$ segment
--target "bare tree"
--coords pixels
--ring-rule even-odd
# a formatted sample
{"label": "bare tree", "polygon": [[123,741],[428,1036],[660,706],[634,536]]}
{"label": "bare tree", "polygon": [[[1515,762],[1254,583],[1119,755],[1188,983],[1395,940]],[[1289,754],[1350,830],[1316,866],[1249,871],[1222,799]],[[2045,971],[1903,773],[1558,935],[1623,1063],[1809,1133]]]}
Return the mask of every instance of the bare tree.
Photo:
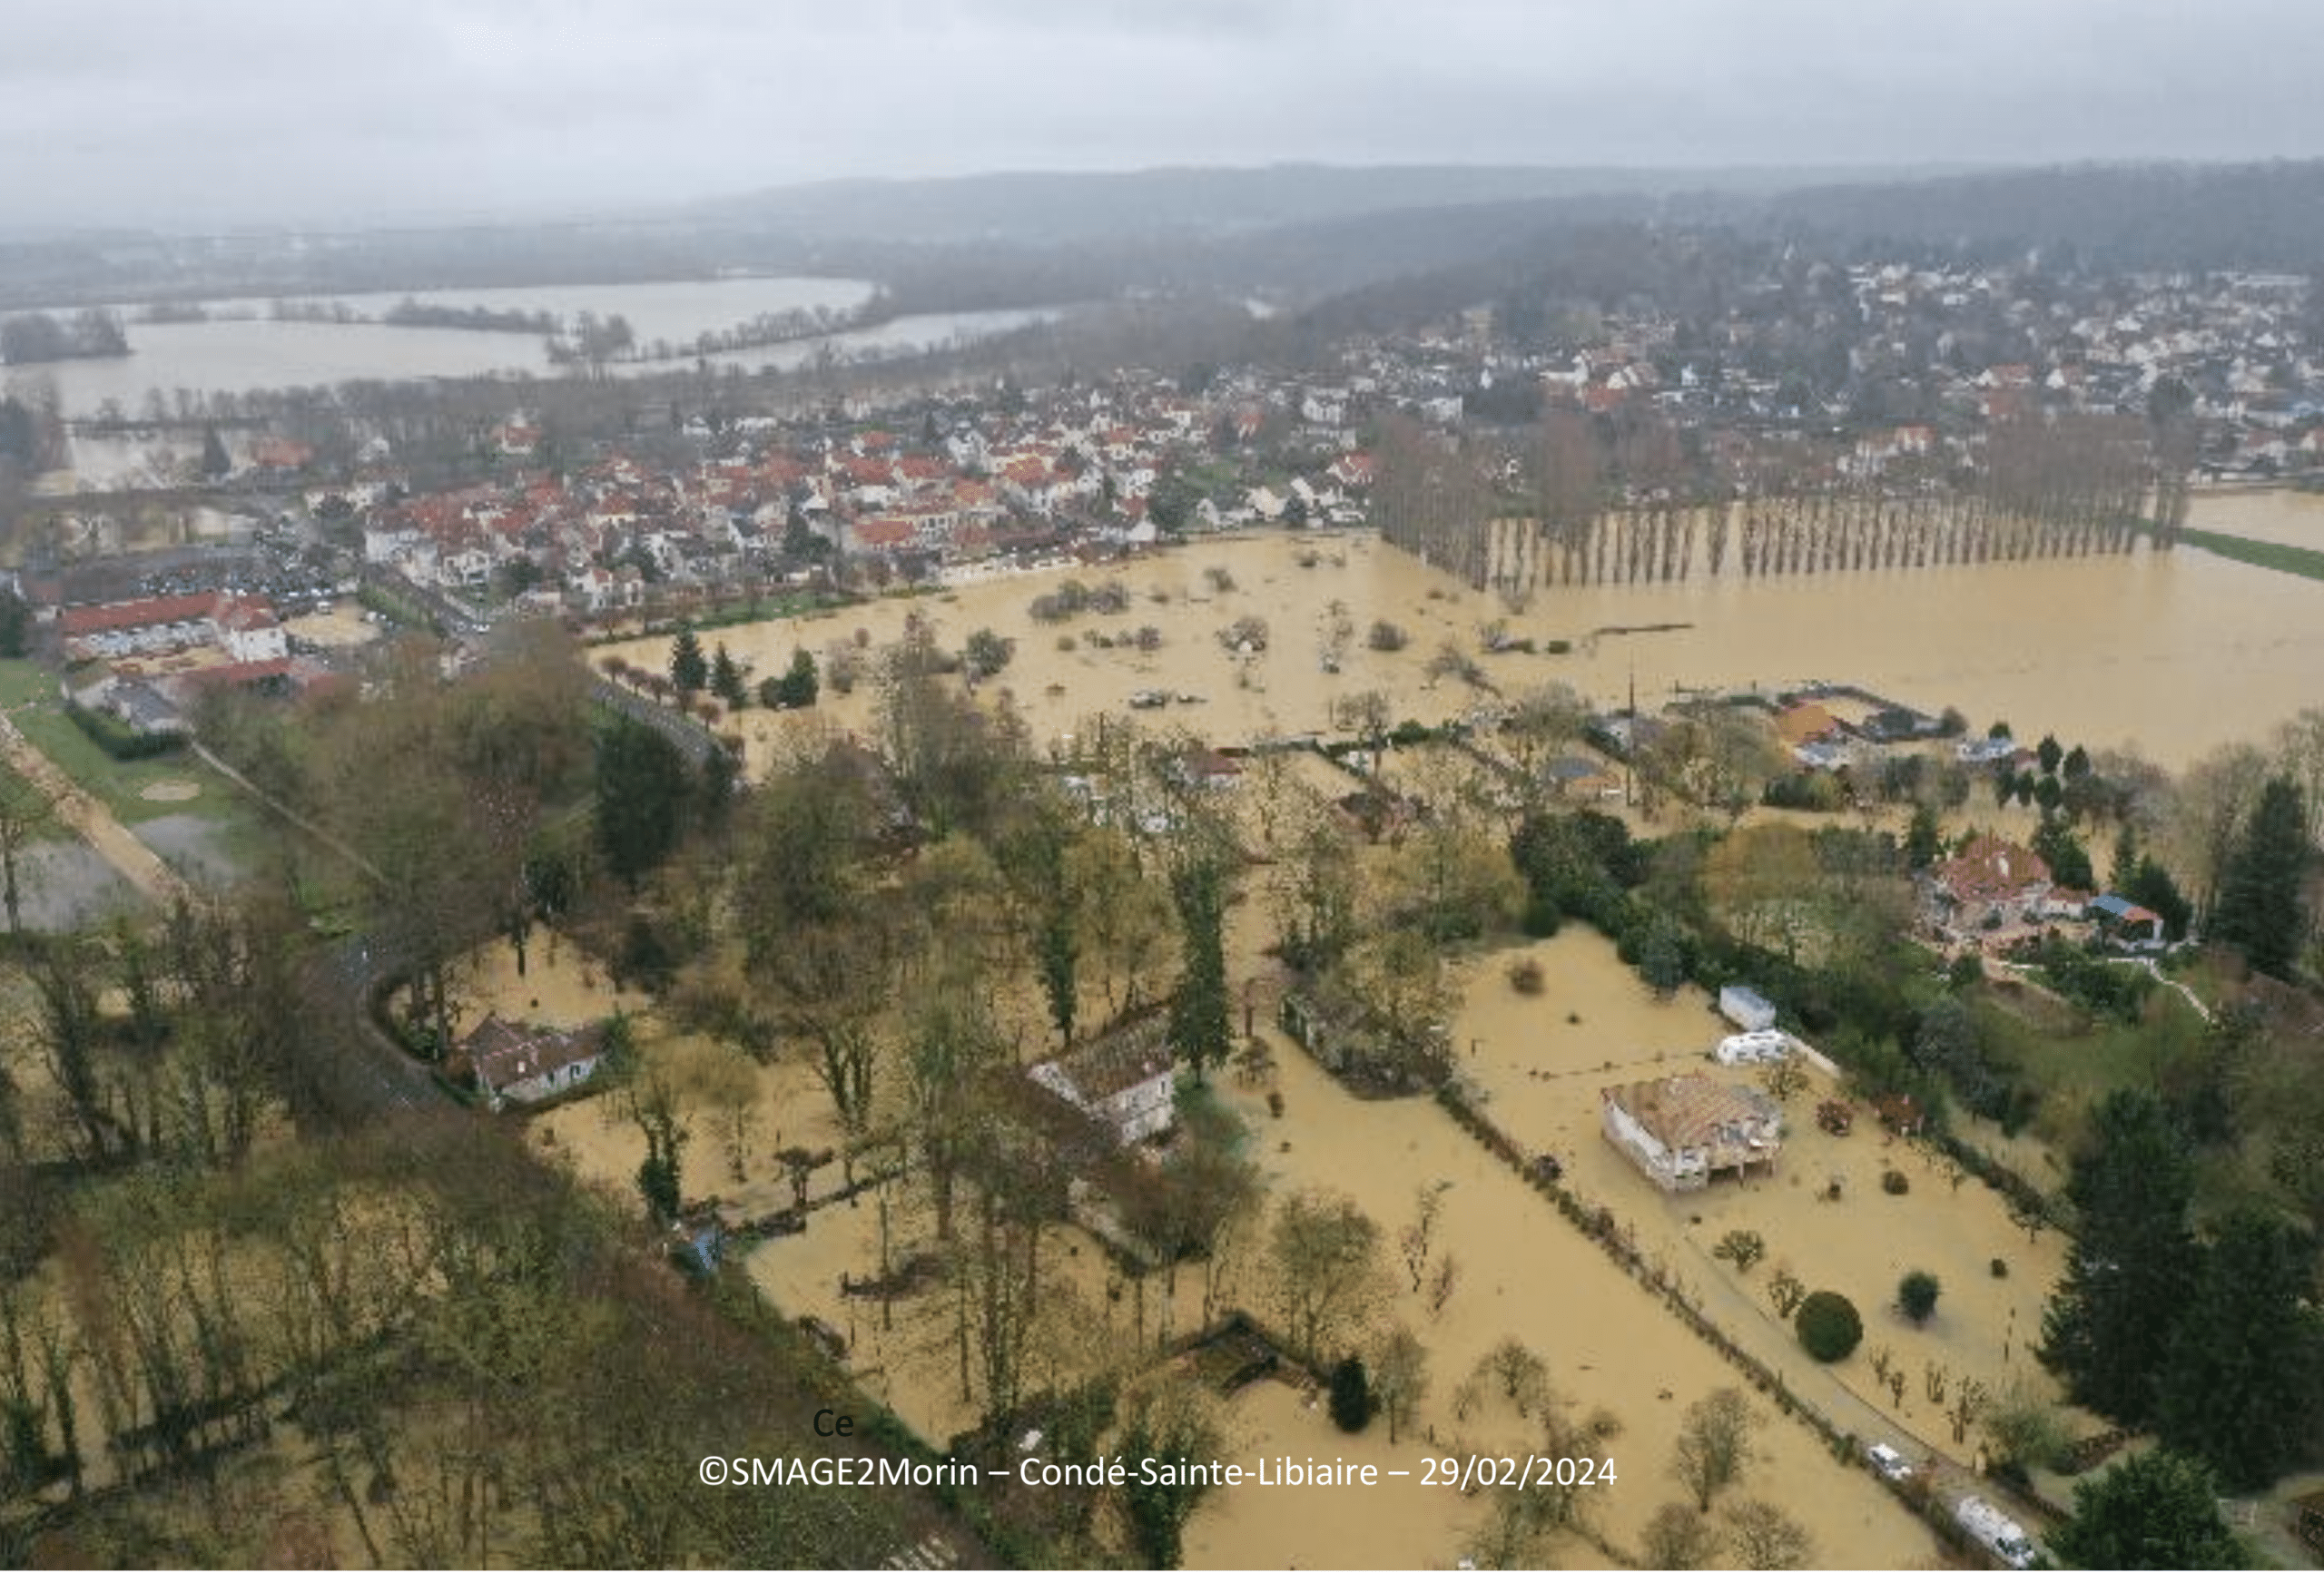
{"label": "bare tree", "polygon": [[1724,1513],[1728,1540],[1740,1567],[1751,1569],[1787,1569],[1807,1567],[1814,1552],[1813,1539],[1806,1529],[1781,1509],[1763,1499],[1748,1499],[1733,1503]]}
{"label": "bare tree", "polygon": [[1356,1329],[1367,1322],[1391,1293],[1376,1224],[1344,1194],[1304,1189],[1285,1196],[1279,1202],[1271,1238],[1275,1301],[1292,1347],[1311,1365],[1317,1365],[1343,1346]]}
{"label": "bare tree", "polygon": [[1410,1329],[1400,1322],[1393,1326],[1374,1350],[1371,1370],[1372,1389],[1388,1420],[1390,1444],[1394,1445],[1402,1430],[1408,1426],[1427,1388],[1427,1350]]}
{"label": "bare tree", "polygon": [[1640,1561],[1643,1566],[1673,1569],[1694,1569],[1715,1563],[1720,1548],[1721,1533],[1712,1519],[1684,1503],[1673,1501],[1660,1505],[1642,1529]]}
{"label": "bare tree", "polygon": [[1754,1452],[1752,1435],[1758,1418],[1738,1389],[1722,1386],[1689,1406],[1684,1416],[1671,1466],[1671,1473],[1694,1494],[1699,1510],[1707,1514],[1717,1493],[1739,1480]]}

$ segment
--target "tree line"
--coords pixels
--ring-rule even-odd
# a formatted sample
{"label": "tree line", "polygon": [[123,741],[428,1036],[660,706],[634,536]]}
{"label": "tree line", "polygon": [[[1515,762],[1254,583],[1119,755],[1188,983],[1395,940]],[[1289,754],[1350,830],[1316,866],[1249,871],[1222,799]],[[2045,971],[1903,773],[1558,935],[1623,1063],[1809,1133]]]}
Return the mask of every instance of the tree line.
{"label": "tree line", "polygon": [[[2151,463],[2140,423],[2092,416],[1999,422],[1989,428],[1974,475],[1837,480],[1797,462],[1755,462],[1748,473],[1722,477],[1686,451],[1698,436],[1650,416],[1610,421],[1556,408],[1543,414],[1531,456],[1497,457],[1476,437],[1432,433],[1401,416],[1382,422],[1372,515],[1387,540],[1478,586],[1521,596],[1548,586],[1683,582],[1692,579],[1921,567],[2128,553],[2152,500],[2163,523],[2157,544],[2170,545],[2186,510],[2181,483],[2149,480],[2171,468]],[[1526,477],[1515,496],[1491,477],[1516,467]]]}

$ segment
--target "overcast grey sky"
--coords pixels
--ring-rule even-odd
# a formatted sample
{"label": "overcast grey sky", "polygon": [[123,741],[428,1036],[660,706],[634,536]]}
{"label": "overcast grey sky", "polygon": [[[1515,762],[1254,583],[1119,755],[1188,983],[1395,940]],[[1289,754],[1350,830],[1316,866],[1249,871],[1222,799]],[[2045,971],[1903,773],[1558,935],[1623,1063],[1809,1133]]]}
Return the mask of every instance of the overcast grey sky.
{"label": "overcast grey sky", "polygon": [[1676,165],[2313,156],[2324,152],[2324,100],[2311,76],[2324,52],[2324,5],[2302,0],[5,0],[0,6],[0,230],[45,223],[340,223],[596,209],[832,177],[1287,161]]}

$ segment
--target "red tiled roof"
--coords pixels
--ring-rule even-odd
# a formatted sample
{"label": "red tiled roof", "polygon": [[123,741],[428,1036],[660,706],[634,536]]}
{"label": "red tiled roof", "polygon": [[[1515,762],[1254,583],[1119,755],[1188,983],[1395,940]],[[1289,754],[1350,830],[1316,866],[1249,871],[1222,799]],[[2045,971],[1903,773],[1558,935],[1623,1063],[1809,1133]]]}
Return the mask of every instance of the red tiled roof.
{"label": "red tiled roof", "polygon": [[237,626],[266,626],[273,623],[273,608],[263,597],[238,597],[217,591],[190,595],[146,598],[64,609],[58,617],[61,633],[69,639],[100,633],[203,620],[234,619]]}

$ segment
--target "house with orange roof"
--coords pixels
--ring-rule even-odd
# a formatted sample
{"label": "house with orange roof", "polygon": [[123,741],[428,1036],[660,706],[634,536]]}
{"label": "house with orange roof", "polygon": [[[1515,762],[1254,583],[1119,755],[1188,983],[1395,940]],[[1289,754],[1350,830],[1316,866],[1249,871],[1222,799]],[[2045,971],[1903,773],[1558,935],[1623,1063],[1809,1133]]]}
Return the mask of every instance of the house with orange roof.
{"label": "house with orange roof", "polygon": [[1974,837],[1954,857],[1933,866],[1920,876],[1924,911],[1935,926],[1958,933],[2038,920],[2053,881],[2047,862],[2033,850],[1988,833]]}

